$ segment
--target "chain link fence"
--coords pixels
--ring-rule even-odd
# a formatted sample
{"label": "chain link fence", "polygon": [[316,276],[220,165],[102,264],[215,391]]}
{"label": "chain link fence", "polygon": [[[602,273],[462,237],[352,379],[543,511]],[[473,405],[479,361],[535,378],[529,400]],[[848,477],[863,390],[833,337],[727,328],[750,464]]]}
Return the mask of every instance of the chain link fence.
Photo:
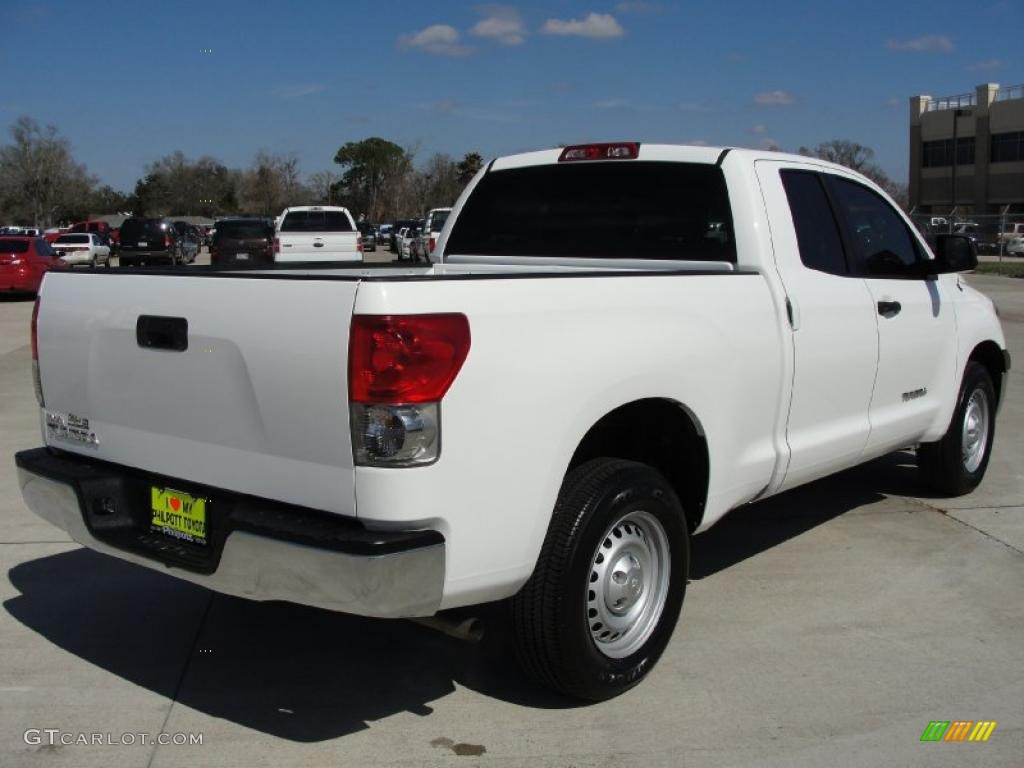
{"label": "chain link fence", "polygon": [[1024,213],[974,215],[976,214],[958,214],[954,215],[911,213],[910,218],[927,239],[938,234],[963,234],[973,238],[979,254],[1018,258],[1024,256],[1021,252],[1009,253],[1007,247],[1013,238],[1024,237]]}

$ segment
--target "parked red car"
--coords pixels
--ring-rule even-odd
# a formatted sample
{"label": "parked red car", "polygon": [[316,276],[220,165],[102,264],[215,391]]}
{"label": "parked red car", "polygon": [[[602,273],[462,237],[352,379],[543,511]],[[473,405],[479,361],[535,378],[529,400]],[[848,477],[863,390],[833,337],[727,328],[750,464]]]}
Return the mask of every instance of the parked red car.
{"label": "parked red car", "polygon": [[34,294],[38,292],[45,273],[50,269],[63,267],[64,263],[55,253],[48,242],[43,237],[15,236],[0,236],[0,292],[5,293],[21,292]]}
{"label": "parked red car", "polygon": [[74,233],[84,233],[89,232],[98,234],[105,238],[113,253],[119,243],[118,236],[119,232],[110,226],[108,222],[101,220],[88,220],[74,223],[67,232]]}

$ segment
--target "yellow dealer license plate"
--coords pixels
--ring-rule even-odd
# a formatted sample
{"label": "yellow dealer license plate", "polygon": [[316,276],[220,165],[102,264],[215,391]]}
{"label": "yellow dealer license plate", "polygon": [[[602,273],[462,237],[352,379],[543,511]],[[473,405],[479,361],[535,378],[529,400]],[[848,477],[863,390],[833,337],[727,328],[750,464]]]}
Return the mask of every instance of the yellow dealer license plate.
{"label": "yellow dealer license plate", "polygon": [[151,525],[153,530],[178,539],[201,545],[207,545],[207,530],[206,499],[193,497],[180,491],[151,487],[151,506],[152,512]]}

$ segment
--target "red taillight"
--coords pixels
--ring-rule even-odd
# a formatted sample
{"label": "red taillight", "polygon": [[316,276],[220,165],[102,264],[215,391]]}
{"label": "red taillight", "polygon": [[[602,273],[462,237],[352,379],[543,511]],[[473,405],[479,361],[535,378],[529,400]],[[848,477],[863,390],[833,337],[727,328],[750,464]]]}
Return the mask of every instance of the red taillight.
{"label": "red taillight", "polygon": [[432,236],[431,236],[429,240],[429,251],[431,254],[434,252],[436,243],[436,238]]}
{"label": "red taillight", "polygon": [[415,315],[355,315],[352,320],[349,344],[349,396],[352,403],[400,404],[434,402],[442,399],[459,372],[469,352],[471,339],[468,320],[462,313]]}
{"label": "red taillight", "polygon": [[33,361],[38,361],[38,336],[37,329],[39,306],[39,298],[37,297],[34,304],[31,319],[31,352]]}
{"label": "red taillight", "polygon": [[363,253],[363,247],[363,243],[362,236],[360,233],[357,237],[357,241],[356,248],[357,246],[357,252]]}
{"label": "red taillight", "polygon": [[611,143],[576,145],[565,147],[559,157],[559,162],[587,160],[632,159],[637,159],[640,144],[636,142],[620,142],[618,143]]}
{"label": "red taillight", "polygon": [[279,254],[281,251],[280,240],[276,236],[273,240],[273,254]]}
{"label": "red taillight", "polygon": [[170,248],[172,244],[172,240],[170,236],[171,235],[165,234],[164,244],[165,248]]}

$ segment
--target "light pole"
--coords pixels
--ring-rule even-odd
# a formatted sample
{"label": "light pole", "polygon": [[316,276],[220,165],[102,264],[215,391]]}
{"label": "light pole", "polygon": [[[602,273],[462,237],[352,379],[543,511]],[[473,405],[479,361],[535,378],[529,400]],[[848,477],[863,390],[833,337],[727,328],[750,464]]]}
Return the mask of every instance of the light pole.
{"label": "light pole", "polygon": [[953,111],[953,144],[951,196],[952,208],[950,219],[950,226],[952,226],[952,219],[955,214],[957,206],[957,191],[956,187],[957,177],[958,145],[958,119],[964,114],[964,110],[958,108]]}

